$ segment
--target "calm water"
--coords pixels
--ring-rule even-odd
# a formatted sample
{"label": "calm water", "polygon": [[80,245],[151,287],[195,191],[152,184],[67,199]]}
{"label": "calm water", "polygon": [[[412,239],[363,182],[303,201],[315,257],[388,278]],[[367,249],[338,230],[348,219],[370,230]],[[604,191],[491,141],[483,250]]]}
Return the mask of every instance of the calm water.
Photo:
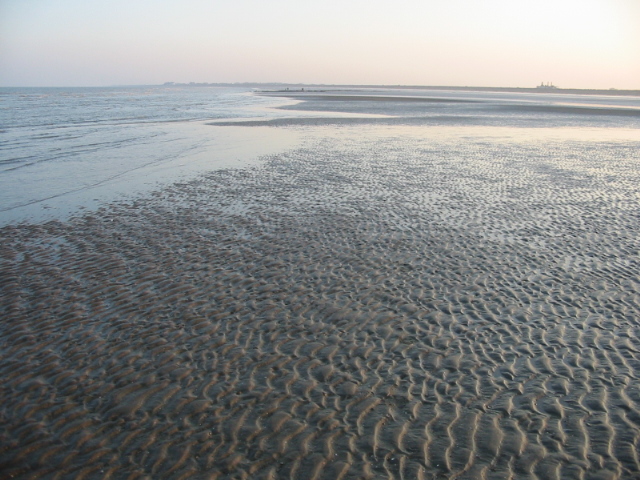
{"label": "calm water", "polygon": [[239,135],[229,130],[214,129],[203,124],[205,120],[266,117],[270,113],[265,107],[283,103],[282,99],[254,96],[245,88],[124,87],[120,88],[86,88],[0,89],[0,223],[60,216],[127,194],[150,188],[158,182],[174,179],[176,175],[198,172],[204,169],[230,165],[235,160],[245,160],[256,153],[249,152]]}
{"label": "calm water", "polygon": [[[327,97],[327,92],[304,91],[297,100],[308,100],[303,104],[272,95],[255,95],[249,88],[153,86],[149,87],[0,89],[0,224],[63,217],[120,197],[155,189],[157,185],[213,169],[247,164],[263,155],[281,151],[294,145],[303,126],[360,123],[396,125],[431,125],[545,128],[603,128],[624,130],[640,128],[640,97],[626,97],[411,90],[401,89],[335,89],[329,93],[350,98]],[[218,122],[237,122],[247,118],[262,128],[229,127],[216,128],[206,124]],[[285,126],[290,128],[272,128],[271,124]]]}

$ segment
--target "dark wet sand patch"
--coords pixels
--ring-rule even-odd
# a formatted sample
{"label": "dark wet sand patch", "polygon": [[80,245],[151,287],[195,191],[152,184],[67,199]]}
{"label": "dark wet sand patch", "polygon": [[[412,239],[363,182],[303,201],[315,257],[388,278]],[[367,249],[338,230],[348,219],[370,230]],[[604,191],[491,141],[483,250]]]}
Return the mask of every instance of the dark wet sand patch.
{"label": "dark wet sand patch", "polygon": [[[412,103],[477,103],[478,100],[451,98],[416,96],[386,95],[352,95],[342,94],[338,95],[322,94],[311,94],[291,92],[281,92],[274,96],[285,96],[288,98],[308,100],[314,100],[336,102],[396,102],[403,103],[407,102]],[[260,94],[265,96],[265,93]]]}

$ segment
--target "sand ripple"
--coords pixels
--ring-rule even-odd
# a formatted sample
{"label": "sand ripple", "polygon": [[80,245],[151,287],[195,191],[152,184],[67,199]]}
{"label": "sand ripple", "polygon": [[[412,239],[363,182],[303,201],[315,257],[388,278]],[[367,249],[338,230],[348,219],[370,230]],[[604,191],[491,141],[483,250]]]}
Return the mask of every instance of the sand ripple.
{"label": "sand ripple", "polygon": [[527,479],[637,478],[640,474],[640,327],[638,145],[613,143],[448,141],[416,137],[376,139],[351,134],[348,139],[312,138],[304,148],[272,158],[263,168],[219,172],[157,192],[154,197],[108,208],[67,223],[4,227],[1,234],[0,471],[5,478],[285,478],[302,479],[392,478]]}

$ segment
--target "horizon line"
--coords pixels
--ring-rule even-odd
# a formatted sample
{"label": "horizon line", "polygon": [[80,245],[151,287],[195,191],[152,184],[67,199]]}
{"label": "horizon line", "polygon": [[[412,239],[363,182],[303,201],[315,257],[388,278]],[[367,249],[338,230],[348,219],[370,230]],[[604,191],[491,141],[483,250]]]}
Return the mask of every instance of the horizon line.
{"label": "horizon line", "polygon": [[550,88],[537,85],[532,87],[453,85],[427,85],[405,84],[358,84],[324,83],[284,82],[268,82],[239,81],[235,82],[166,82],[158,84],[151,83],[147,84],[74,85],[33,85],[29,86],[13,85],[1,85],[0,88],[111,88],[144,87],[183,86],[189,87],[208,86],[259,86],[276,85],[280,86],[321,87],[380,88],[429,89],[443,89],[491,91],[529,91],[543,93],[552,93],[593,92],[615,94],[631,93],[640,95],[640,88],[635,89],[601,88],[579,88],[554,86]]}

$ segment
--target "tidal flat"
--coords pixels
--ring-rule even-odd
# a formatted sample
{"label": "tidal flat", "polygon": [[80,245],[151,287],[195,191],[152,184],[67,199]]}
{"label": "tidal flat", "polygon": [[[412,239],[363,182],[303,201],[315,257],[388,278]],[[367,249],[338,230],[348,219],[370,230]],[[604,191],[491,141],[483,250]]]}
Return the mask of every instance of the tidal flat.
{"label": "tidal flat", "polygon": [[0,374],[0,476],[5,478],[488,479],[625,479],[640,476],[640,162],[637,129],[528,128],[353,124],[311,126],[288,123],[304,139],[293,149],[264,157],[259,165],[215,171],[63,221],[9,225],[0,228]]}

